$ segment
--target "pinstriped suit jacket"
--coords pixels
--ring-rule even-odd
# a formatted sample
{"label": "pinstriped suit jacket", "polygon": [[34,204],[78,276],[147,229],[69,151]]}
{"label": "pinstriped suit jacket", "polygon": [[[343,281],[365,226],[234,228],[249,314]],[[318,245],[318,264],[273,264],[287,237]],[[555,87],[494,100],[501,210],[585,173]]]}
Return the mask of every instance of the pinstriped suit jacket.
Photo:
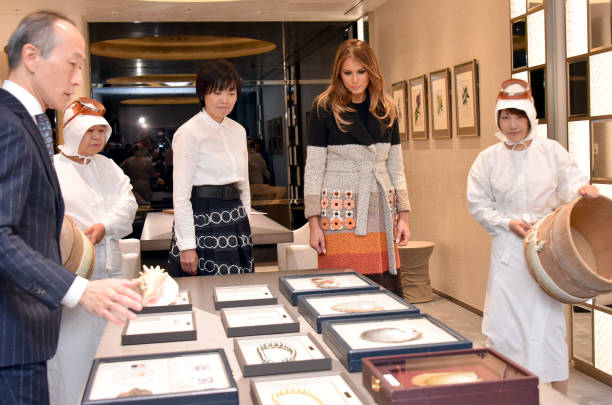
{"label": "pinstriped suit jacket", "polygon": [[0,89],[0,367],[18,365],[44,361],[52,357],[56,350],[61,314],[61,300],[74,280],[75,275],[60,266],[59,236],[64,209],[62,197],[57,178],[44,143],[38,128],[24,106],[7,91]]}

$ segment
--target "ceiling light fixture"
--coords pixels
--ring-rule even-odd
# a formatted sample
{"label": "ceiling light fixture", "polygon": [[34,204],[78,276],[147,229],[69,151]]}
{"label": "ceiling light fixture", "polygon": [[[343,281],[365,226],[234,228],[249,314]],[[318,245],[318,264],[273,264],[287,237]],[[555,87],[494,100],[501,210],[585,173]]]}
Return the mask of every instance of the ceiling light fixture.
{"label": "ceiling light fixture", "polygon": [[226,58],[230,58],[261,54],[269,52],[276,48],[275,43],[256,39],[236,37],[206,36],[165,36],[124,38],[95,42],[90,45],[90,50],[93,55],[126,59],[165,60],[196,60]]}
{"label": "ceiling light fixture", "polygon": [[153,2],[172,3],[214,3],[231,2],[244,1],[242,0],[140,0],[138,1],[149,2]]}
{"label": "ceiling light fixture", "polygon": [[126,85],[138,85],[142,84],[151,85],[156,84],[156,85],[179,86],[175,83],[189,83],[185,86],[189,86],[194,84],[196,80],[196,74],[148,74],[150,75],[127,76],[110,78],[105,81],[109,84]]}
{"label": "ceiling light fixture", "polygon": [[197,97],[151,97],[149,98],[138,98],[121,100],[120,103],[126,105],[184,105],[199,104],[200,102]]}

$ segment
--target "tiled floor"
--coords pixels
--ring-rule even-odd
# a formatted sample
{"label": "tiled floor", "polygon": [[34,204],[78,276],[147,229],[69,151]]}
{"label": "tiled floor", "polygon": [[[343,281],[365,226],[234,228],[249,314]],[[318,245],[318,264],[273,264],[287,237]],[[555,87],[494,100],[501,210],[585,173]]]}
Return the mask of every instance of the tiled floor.
{"label": "tiled floor", "polygon": [[[484,347],[486,340],[485,336],[481,332],[481,317],[439,296],[435,296],[436,298],[431,302],[419,304],[415,304],[423,312],[431,315],[465,336],[469,339],[473,341],[475,347]],[[575,401],[583,405],[608,405],[612,403],[612,387],[598,381],[571,367],[570,370],[568,396]]]}

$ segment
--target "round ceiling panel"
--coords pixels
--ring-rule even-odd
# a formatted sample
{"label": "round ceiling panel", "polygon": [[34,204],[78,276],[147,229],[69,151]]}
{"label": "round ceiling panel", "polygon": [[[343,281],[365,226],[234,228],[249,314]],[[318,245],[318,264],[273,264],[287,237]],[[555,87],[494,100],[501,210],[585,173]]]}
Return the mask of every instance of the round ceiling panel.
{"label": "round ceiling panel", "polygon": [[93,55],[108,57],[128,59],[163,60],[194,60],[228,58],[232,58],[266,53],[275,49],[276,45],[271,42],[249,38],[208,36],[159,36],[157,37],[147,37],[125,38],[96,42],[90,45],[90,50]]}

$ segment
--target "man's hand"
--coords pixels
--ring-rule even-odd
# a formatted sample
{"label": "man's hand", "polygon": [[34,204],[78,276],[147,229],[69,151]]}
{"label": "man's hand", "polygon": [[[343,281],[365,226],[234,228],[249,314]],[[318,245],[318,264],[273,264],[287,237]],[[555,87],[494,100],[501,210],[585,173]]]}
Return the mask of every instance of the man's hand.
{"label": "man's hand", "polygon": [[523,238],[525,237],[526,233],[531,227],[531,225],[522,220],[511,220],[509,224],[509,227],[512,232],[515,233],[518,237]]}
{"label": "man's hand", "polygon": [[124,320],[116,316],[118,315],[133,320],[136,316],[128,307],[140,312],[142,308],[140,295],[130,288],[137,286],[137,282],[123,279],[105,279],[101,280],[89,281],[85,290],[79,302],[88,312],[106,319],[121,326],[125,324]]}
{"label": "man's hand", "polygon": [[196,275],[197,273],[197,269],[198,257],[197,253],[195,249],[187,249],[189,250],[184,250],[180,252],[180,261],[181,267],[184,272],[189,274]]}
{"label": "man's hand", "polygon": [[94,245],[98,243],[104,238],[106,231],[104,225],[100,223],[97,223],[93,225],[88,229],[83,232],[85,235]]}

